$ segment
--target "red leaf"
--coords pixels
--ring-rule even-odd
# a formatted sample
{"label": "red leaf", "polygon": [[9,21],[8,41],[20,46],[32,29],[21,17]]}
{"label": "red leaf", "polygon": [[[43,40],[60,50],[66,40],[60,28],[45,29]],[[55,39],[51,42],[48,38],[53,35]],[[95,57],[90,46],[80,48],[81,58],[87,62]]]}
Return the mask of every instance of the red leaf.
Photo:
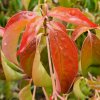
{"label": "red leaf", "polygon": [[48,13],[48,16],[51,16],[59,19],[64,21],[78,25],[83,25],[87,26],[96,27],[97,25],[89,20],[78,8],[69,8],[61,7],[57,7],[55,8]]}
{"label": "red leaf", "polygon": [[72,40],[75,40],[73,41],[77,40],[78,37],[83,33],[89,30],[90,29],[92,29],[92,27],[82,26],[78,26],[72,34]]}
{"label": "red leaf", "polygon": [[[78,69],[78,53],[75,45],[73,41],[70,39],[66,33],[66,32],[56,28],[57,27],[52,27],[57,23],[52,22],[51,24],[52,26],[49,25],[48,24],[49,30],[49,35],[50,49],[52,58],[53,64],[57,73],[57,74],[60,84],[61,91],[64,93],[68,92],[68,91],[70,88],[74,80],[76,75],[77,75]],[[59,23],[59,26],[61,26],[63,25]]]}
{"label": "red leaf", "polygon": [[19,50],[18,49],[18,54],[20,54],[25,48],[29,43],[29,42],[33,40],[34,37],[37,33],[42,25],[43,21],[43,18],[38,16],[34,18],[28,23],[28,24],[26,28],[24,33],[23,34],[22,39]]}
{"label": "red leaf", "polygon": [[36,50],[36,42],[37,36],[36,36],[42,24],[43,20],[43,18],[39,17],[34,17],[36,18],[32,19],[32,21],[28,24],[26,29],[23,35],[21,43],[20,48],[18,51],[18,53],[20,57],[20,63],[22,68],[25,72],[26,73],[30,76],[32,75],[32,67],[35,54]]}
{"label": "red leaf", "polygon": [[[5,33],[3,37],[2,44],[2,49],[5,56],[12,62],[16,64],[18,64],[17,58],[16,57],[16,53],[18,41],[20,34],[23,30],[27,24],[31,19],[35,17],[34,12],[33,15],[32,14],[32,12],[24,11],[25,12],[21,12],[13,16],[8,22],[5,29]],[[30,15],[31,14],[33,16],[30,16]]]}
{"label": "red leaf", "polygon": [[0,27],[0,37],[3,37],[4,31],[5,29],[2,27]]}
{"label": "red leaf", "polygon": [[33,12],[29,11],[22,11],[16,14],[8,20],[8,21],[5,28],[6,28],[13,24],[14,23],[23,19],[31,19],[35,17],[37,15]]}

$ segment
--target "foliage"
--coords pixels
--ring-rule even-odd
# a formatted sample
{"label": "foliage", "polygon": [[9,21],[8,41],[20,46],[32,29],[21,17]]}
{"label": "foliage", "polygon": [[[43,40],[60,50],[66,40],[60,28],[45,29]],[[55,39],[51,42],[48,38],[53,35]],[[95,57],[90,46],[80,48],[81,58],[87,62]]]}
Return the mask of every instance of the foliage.
{"label": "foliage", "polygon": [[[16,94],[16,99],[25,100],[34,100],[36,97],[36,90],[41,88],[46,100],[79,100],[83,100],[87,99],[91,100],[100,99],[100,87],[99,89],[100,81],[100,61],[99,63],[100,57],[100,29],[98,15],[100,8],[99,9],[100,1],[98,0],[82,0],[84,1],[78,0],[66,0],[69,2],[65,2],[65,0],[58,0],[58,2],[53,1],[49,0],[46,1],[42,0],[37,1],[29,0],[16,0],[14,3],[14,0],[8,1],[3,1],[1,0],[0,3],[2,5],[0,9],[2,10],[1,15],[0,21],[1,25],[6,27],[0,27],[1,51],[1,57],[0,64],[1,62],[0,73],[0,79],[1,77],[0,87],[4,82],[4,86],[7,85],[7,90],[4,90],[5,87],[0,88],[2,92],[1,95],[3,99],[9,100],[13,99],[14,93]],[[25,11],[19,11],[23,9]],[[32,11],[26,11],[28,10],[34,10]],[[19,90],[16,92],[16,88]],[[89,19],[91,15],[91,17],[93,18]],[[36,6],[33,4],[37,4]],[[84,9],[87,8],[88,10]],[[92,14],[96,15],[94,16]],[[77,9],[76,7],[77,4]]]}

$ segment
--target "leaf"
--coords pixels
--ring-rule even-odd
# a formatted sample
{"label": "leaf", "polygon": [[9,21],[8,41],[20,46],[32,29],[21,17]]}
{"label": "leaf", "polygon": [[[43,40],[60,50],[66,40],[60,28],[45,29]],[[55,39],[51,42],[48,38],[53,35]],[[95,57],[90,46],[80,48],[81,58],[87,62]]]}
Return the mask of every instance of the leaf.
{"label": "leaf", "polygon": [[57,7],[55,8],[48,13],[48,15],[59,19],[64,21],[78,25],[90,26],[91,27],[96,27],[97,25],[89,20],[78,8],[69,8],[61,7]]}
{"label": "leaf", "polygon": [[8,22],[5,28],[5,33],[3,37],[2,44],[2,49],[5,56],[12,62],[16,64],[18,64],[17,58],[16,57],[16,53],[18,41],[20,35],[23,30],[27,24],[31,19],[35,17],[34,13],[26,11],[25,13],[25,11],[23,12],[18,13],[11,18]]}
{"label": "leaf", "polygon": [[9,61],[4,55],[2,51],[1,52],[1,56],[2,64],[5,76],[7,81],[18,80],[23,78],[24,74],[23,75],[20,69],[19,71],[19,68],[17,66],[10,62]]}
{"label": "leaf", "polygon": [[95,29],[96,33],[96,35],[100,40],[100,29]]}
{"label": "leaf", "polygon": [[31,85],[32,84],[29,84],[26,86],[20,91],[19,96],[19,100],[32,100]]}
{"label": "leaf", "polygon": [[52,22],[51,24],[52,26],[49,25],[48,26],[49,29],[48,33],[49,31],[49,36],[50,48],[52,60],[54,67],[55,70],[57,74],[56,79],[57,77],[59,81],[58,81],[59,83],[57,84],[60,84],[60,90],[58,90],[58,91],[62,90],[60,91],[64,93],[68,92],[68,91],[70,88],[77,74],[78,70],[78,53],[76,47],[74,43],[68,36],[65,31],[64,32],[61,28],[60,30],[60,26],[62,26],[62,24],[60,25],[58,29],[56,27],[52,27],[55,24],[57,23]]}
{"label": "leaf", "polygon": [[32,77],[33,81],[36,86],[44,87],[48,87],[51,86],[51,78],[50,77],[43,66],[40,60],[40,55],[39,46],[37,46],[35,55],[32,69]]}
{"label": "leaf", "polygon": [[35,17],[37,18],[32,19],[32,21],[28,24],[24,33],[23,34],[22,40],[18,51],[17,53],[19,54],[20,59],[20,63],[21,67],[25,72],[26,73],[30,76],[32,76],[32,68],[34,57],[36,50],[36,44],[37,36],[36,36],[42,24],[41,18]]}
{"label": "leaf", "polygon": [[28,45],[33,39],[36,35],[40,29],[41,25],[42,27],[43,22],[43,18],[42,18],[38,16],[34,18],[28,23],[28,24],[26,28],[24,33],[23,34],[22,38],[18,52],[19,53],[23,52],[23,50],[24,50],[27,45],[28,47]]}
{"label": "leaf", "polygon": [[[86,82],[85,83],[84,85],[82,82],[83,81],[87,81],[86,80],[85,78],[82,77],[78,78],[75,82],[73,86],[73,90],[74,94],[77,98],[78,99],[79,99],[83,100],[87,98],[87,95],[84,94],[84,91],[82,91],[82,88],[87,87],[86,86]],[[80,83],[81,84],[83,84],[83,87],[81,87]],[[87,89],[88,91],[88,86]]]}
{"label": "leaf", "polygon": [[28,10],[28,6],[29,6],[31,0],[22,0],[22,2],[26,10]]}
{"label": "leaf", "polygon": [[0,27],[0,37],[3,37],[4,31],[5,29],[2,27]]}
{"label": "leaf", "polygon": [[23,19],[31,20],[32,19],[36,16],[36,13],[29,11],[22,11],[18,13],[17,13],[10,18],[7,23],[5,28],[7,28],[11,25],[18,21],[21,21]]}
{"label": "leaf", "polygon": [[74,32],[73,30],[72,36],[72,40],[75,40],[73,41],[77,40],[78,37],[83,33],[89,30],[90,29],[92,29],[92,27],[82,26],[78,26],[75,30]]}
{"label": "leaf", "polygon": [[88,75],[88,71],[89,72],[94,75],[96,75],[94,76],[100,75],[100,39],[99,39],[93,34],[91,33],[90,32],[84,41],[81,52],[81,66],[83,75],[86,76]]}
{"label": "leaf", "polygon": [[69,7],[73,4],[71,1],[72,0],[58,0],[60,5],[60,6]]}

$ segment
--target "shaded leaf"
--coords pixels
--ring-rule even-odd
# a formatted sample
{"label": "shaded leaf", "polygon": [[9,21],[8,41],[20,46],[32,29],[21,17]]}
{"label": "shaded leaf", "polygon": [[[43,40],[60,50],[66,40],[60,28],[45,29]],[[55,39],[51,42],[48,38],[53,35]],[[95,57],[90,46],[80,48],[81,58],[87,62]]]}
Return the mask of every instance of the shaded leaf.
{"label": "shaded leaf", "polygon": [[4,72],[6,79],[6,80],[10,81],[14,80],[18,80],[22,78],[23,78],[24,75],[22,73],[17,66],[10,62],[9,61],[4,55],[2,51],[1,53],[1,56],[2,64]]}
{"label": "shaded leaf", "polygon": [[91,33],[90,32],[84,41],[81,52],[81,66],[83,75],[86,76],[88,75],[88,71],[89,72],[94,75],[97,76],[95,75],[100,75],[100,39],[99,39],[93,34]]}
{"label": "shaded leaf", "polygon": [[26,11],[27,12],[23,11],[25,12],[21,12],[13,16],[8,22],[5,29],[5,33],[3,37],[2,44],[2,49],[5,56],[12,62],[16,64],[18,64],[17,58],[16,57],[16,53],[18,41],[20,34],[23,30],[28,22],[33,18],[35,17],[34,13]]}
{"label": "shaded leaf", "polygon": [[48,24],[49,30],[49,36],[50,48],[52,60],[54,66],[57,74],[56,79],[58,76],[58,81],[60,85],[60,90],[58,90],[58,91],[62,90],[60,91],[64,93],[68,92],[68,91],[70,88],[74,80],[76,75],[77,75],[78,69],[78,55],[76,47],[74,43],[68,36],[65,31],[62,30],[60,26],[62,26],[61,24],[58,29],[54,27],[52,27],[55,24],[57,23],[52,22],[51,24],[52,26],[49,25]]}
{"label": "shaded leaf", "polygon": [[78,8],[69,8],[61,7],[57,7],[55,8],[48,13],[48,15],[59,19],[64,21],[78,25],[83,25],[92,27],[96,27],[97,25],[89,20]]}
{"label": "shaded leaf", "polygon": [[32,84],[29,84],[26,86],[20,91],[19,96],[19,100],[32,100],[31,85]]}

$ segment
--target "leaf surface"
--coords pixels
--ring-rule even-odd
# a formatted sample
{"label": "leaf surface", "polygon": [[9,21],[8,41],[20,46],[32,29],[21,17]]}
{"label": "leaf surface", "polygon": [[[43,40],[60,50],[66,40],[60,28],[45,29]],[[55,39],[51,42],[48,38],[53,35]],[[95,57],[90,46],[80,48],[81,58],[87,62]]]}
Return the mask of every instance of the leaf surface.
{"label": "leaf surface", "polygon": [[40,60],[40,57],[39,44],[36,49],[36,51],[33,64],[32,71],[32,78],[34,82],[34,83],[36,86],[47,87],[51,86],[51,79],[47,72],[46,71]]}
{"label": "leaf surface", "polygon": [[2,51],[1,54],[1,56],[2,64],[5,76],[7,81],[18,80],[23,78],[23,76],[24,76],[19,68],[8,60],[4,55]]}
{"label": "leaf surface", "polygon": [[[55,24],[57,23],[51,22],[51,25],[53,26],[48,25],[49,29],[49,36],[50,48],[52,60],[54,67],[55,71],[56,69],[57,76],[59,81],[58,81],[60,85],[60,88],[61,92],[65,93],[68,92],[68,91],[70,88],[74,80],[76,75],[77,75],[78,69],[78,53],[76,47],[74,43],[68,36],[65,31],[64,32],[60,26],[62,26],[62,23],[57,30],[57,27],[53,27],[54,23]],[[63,27],[64,29],[64,26]]]}
{"label": "leaf surface", "polygon": [[100,75],[100,39],[95,36],[95,35],[91,33],[89,34],[88,35],[84,41],[81,52],[81,64],[83,75],[86,76],[88,75],[88,71],[89,72],[94,75],[96,75],[94,76]]}
{"label": "leaf surface", "polygon": [[37,34],[42,24],[41,18],[37,17],[33,19],[32,20],[29,24],[28,24],[26,29],[24,33],[23,34],[22,40],[20,46],[20,47],[18,51],[18,52],[20,59],[20,64],[22,68],[25,72],[26,73],[30,76],[32,76],[32,67],[35,54],[36,50],[36,46]]}
{"label": "leaf surface", "polygon": [[16,64],[18,64],[17,57],[16,59],[16,54],[18,42],[19,37],[21,33],[27,24],[31,19],[35,17],[34,13],[26,11],[27,12],[23,11],[25,12],[21,12],[13,16],[8,22],[5,29],[5,33],[3,37],[2,44],[2,49],[5,56],[12,62]]}
{"label": "leaf surface", "polygon": [[57,7],[55,8],[48,13],[48,15],[59,19],[64,21],[78,25],[83,25],[92,27],[96,27],[97,25],[89,20],[78,8],[69,8],[61,7]]}
{"label": "leaf surface", "polygon": [[29,84],[26,86],[20,91],[19,96],[19,100],[32,100],[31,85],[32,84]]}

